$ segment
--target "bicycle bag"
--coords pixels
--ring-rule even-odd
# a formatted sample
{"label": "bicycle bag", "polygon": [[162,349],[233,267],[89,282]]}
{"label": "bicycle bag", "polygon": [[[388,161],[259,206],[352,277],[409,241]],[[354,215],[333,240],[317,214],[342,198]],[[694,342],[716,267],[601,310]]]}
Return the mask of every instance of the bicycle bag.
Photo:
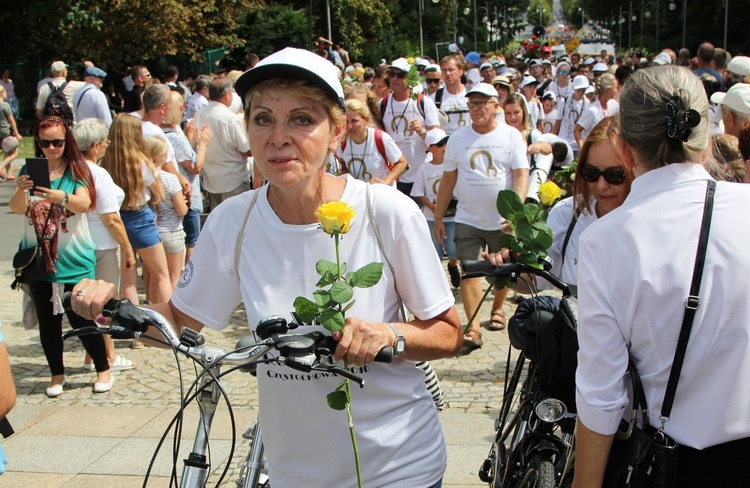
{"label": "bicycle bag", "polygon": [[510,341],[513,347],[521,350],[527,358],[537,364],[539,381],[542,389],[548,394],[564,402],[570,412],[576,412],[575,397],[575,374],[577,366],[578,343],[577,338],[577,299],[573,297],[558,298],[549,296],[540,296],[525,300],[518,307],[514,316],[510,319],[508,328]]}

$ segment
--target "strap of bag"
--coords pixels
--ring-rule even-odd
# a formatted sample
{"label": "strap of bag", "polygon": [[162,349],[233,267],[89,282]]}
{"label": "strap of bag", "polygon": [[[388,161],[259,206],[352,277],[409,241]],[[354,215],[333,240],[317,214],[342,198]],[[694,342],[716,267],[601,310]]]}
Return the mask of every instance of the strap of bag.
{"label": "strap of bag", "polygon": [[256,190],[252,198],[251,202],[249,206],[242,226],[237,238],[235,251],[234,262],[234,270],[239,282],[239,266],[242,243],[243,243],[245,229],[249,219],[251,213],[255,205],[259,195],[260,190]]}
{"label": "strap of bag", "polygon": [[665,424],[669,419],[675,396],[676,390],[684,360],[687,345],[691,331],[696,310],[700,307],[699,292],[704,266],[712,215],[716,182],[710,179],[707,185],[703,215],[700,232],[696,259],[689,294],[685,302],[685,312],[681,329],[660,415],[661,424],[658,430],[662,432]]}
{"label": "strap of bag", "polygon": [[581,209],[577,208],[574,214],[568,227],[561,251],[561,271],[563,269],[566,254],[566,250],[574,229],[577,223],[577,221],[581,213]]}

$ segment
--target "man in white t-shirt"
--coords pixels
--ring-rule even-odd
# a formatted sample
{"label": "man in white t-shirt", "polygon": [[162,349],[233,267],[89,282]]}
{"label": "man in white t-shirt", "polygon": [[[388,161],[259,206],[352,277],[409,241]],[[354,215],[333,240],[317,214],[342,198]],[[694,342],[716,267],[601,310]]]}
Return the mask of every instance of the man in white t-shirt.
{"label": "man in white t-shirt", "polygon": [[[492,252],[500,251],[499,243],[504,219],[497,212],[495,204],[499,190],[513,189],[524,201],[528,192],[529,176],[529,164],[526,152],[526,145],[520,132],[507,125],[498,123],[494,115],[498,108],[497,93],[492,85],[481,83],[469,91],[467,95],[472,124],[456,131],[448,141],[444,163],[444,172],[438,192],[438,199],[435,211],[435,236],[442,243],[446,237],[443,219],[453,193],[459,201],[455,217],[457,258],[462,262],[479,258],[480,252],[487,248]],[[471,317],[480,302],[482,291],[482,280],[478,278],[462,281],[461,294],[467,317]],[[491,323],[497,324],[493,327],[499,329],[505,326],[502,308],[507,289],[495,293]],[[482,342],[478,319],[469,324],[464,339],[464,346],[470,349],[481,347]]]}
{"label": "man in white t-shirt", "polygon": [[427,130],[439,127],[437,108],[434,101],[430,97],[421,95],[414,99],[406,79],[410,66],[406,58],[398,58],[389,66],[388,73],[392,93],[381,101],[381,114],[384,128],[400,148],[409,166],[406,172],[401,175],[397,184],[398,189],[406,195],[410,195],[417,170],[424,161],[424,155],[426,151],[424,140]]}
{"label": "man in white t-shirt", "polygon": [[44,109],[49,96],[52,91],[49,85],[50,82],[56,89],[67,82],[63,92],[69,107],[73,110],[73,98],[77,91],[83,87],[85,83],[81,81],[67,80],[68,73],[67,66],[63,61],[56,61],[51,64],[52,79],[47,83],[42,84],[39,88],[36,104],[36,112],[38,119],[43,116]]}
{"label": "man in white t-shirt", "polygon": [[569,143],[576,156],[580,149],[576,140],[574,129],[582,113],[589,105],[588,99],[584,95],[585,91],[589,86],[589,82],[587,76],[579,75],[574,78],[572,83],[573,93],[570,97],[563,99],[559,99],[556,108],[558,117],[554,127],[553,132]]}
{"label": "man in white t-shirt", "polygon": [[[441,93],[436,95],[436,105],[447,115],[448,119],[447,123],[442,124],[441,128],[450,136],[458,129],[465,126],[470,122],[466,94],[466,88],[461,81],[465,66],[459,55],[455,54],[449,54],[442,59],[440,64],[442,76],[445,87]],[[437,99],[440,94],[440,100]]]}

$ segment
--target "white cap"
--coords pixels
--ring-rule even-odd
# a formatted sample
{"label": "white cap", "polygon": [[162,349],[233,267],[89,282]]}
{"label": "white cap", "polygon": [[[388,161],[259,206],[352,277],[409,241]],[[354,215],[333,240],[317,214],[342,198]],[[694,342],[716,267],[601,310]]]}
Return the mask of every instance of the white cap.
{"label": "white cap", "polygon": [[545,91],[542,97],[541,98],[542,100],[549,99],[555,100],[556,99],[556,95],[554,92],[550,91]]}
{"label": "white cap", "polygon": [[592,67],[592,72],[607,72],[609,71],[609,67],[604,63],[597,63]]}
{"label": "white cap", "polygon": [[589,87],[589,81],[587,77],[583,75],[578,75],[573,78],[572,85],[574,90],[583,89]]}
{"label": "white cap", "polygon": [[530,84],[538,84],[538,82],[534,77],[530,76],[525,76],[522,80],[519,85],[519,89],[521,89]]}
{"label": "white cap", "polygon": [[497,90],[490,84],[482,82],[475,85],[466,95],[467,99],[471,94],[480,94],[489,97],[497,97],[498,95]]}
{"label": "white cap", "polygon": [[534,65],[542,66],[542,61],[538,59],[533,59],[529,61],[528,65],[529,69],[532,65]]}
{"label": "white cap", "polygon": [[741,83],[737,83],[730,88],[726,93],[720,92],[714,93],[711,97],[711,101],[714,103],[724,105],[733,111],[745,115],[750,115],[750,84]]}
{"label": "white cap", "polygon": [[433,71],[439,74],[441,74],[441,70],[440,65],[436,64],[430,64],[425,68],[425,72],[428,72]]}
{"label": "white cap", "polygon": [[663,66],[664,65],[668,65],[672,63],[671,56],[665,52],[661,52],[654,58],[653,63],[657,65]]}
{"label": "white cap", "polygon": [[592,57],[587,57],[583,62],[583,64],[587,66],[592,65],[596,63],[596,60]]}
{"label": "white cap", "polygon": [[243,100],[247,90],[257,83],[274,78],[299,78],[312,83],[325,91],[343,108],[345,107],[343,89],[339,80],[339,70],[328,60],[308,50],[293,48],[286,48],[264,58],[252,68],[241,75],[236,81],[235,90]]}
{"label": "white cap", "polygon": [[424,140],[427,147],[434,145],[450,137],[440,128],[435,128],[428,131],[426,135]]}
{"label": "white cap", "polygon": [[449,52],[452,53],[457,53],[459,49],[457,44],[455,43],[450,43],[448,46]]}
{"label": "white cap", "polygon": [[51,64],[51,71],[54,73],[59,73],[66,69],[67,65],[62,61],[56,61]]}
{"label": "white cap", "polygon": [[750,75],[750,57],[744,56],[735,56],[727,65],[726,69],[731,72],[739,76],[745,76]]}
{"label": "white cap", "polygon": [[400,70],[404,72],[409,72],[411,66],[407,60],[407,59],[402,57],[393,61],[389,66],[391,68],[395,68]]}
{"label": "white cap", "polygon": [[491,69],[493,68],[492,64],[488,63],[482,63],[480,67],[480,71],[482,71],[485,69]]}
{"label": "white cap", "polygon": [[419,66],[427,67],[430,64],[428,60],[421,58],[417,58],[415,62],[416,65]]}
{"label": "white cap", "polygon": [[591,86],[587,87],[584,93],[587,95],[593,93],[595,93],[595,89],[594,86],[589,85]]}

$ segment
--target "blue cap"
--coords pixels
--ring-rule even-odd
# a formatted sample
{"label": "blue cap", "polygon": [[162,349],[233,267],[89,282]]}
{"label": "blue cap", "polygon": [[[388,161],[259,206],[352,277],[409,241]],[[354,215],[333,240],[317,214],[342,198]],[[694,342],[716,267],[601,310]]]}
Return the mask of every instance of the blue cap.
{"label": "blue cap", "polygon": [[107,73],[101,69],[96,67],[87,67],[84,71],[84,77],[91,76],[98,77],[103,79],[107,77]]}
{"label": "blue cap", "polygon": [[480,57],[478,53],[473,51],[471,51],[465,55],[465,60],[469,63],[475,64],[478,65],[480,64]]}

